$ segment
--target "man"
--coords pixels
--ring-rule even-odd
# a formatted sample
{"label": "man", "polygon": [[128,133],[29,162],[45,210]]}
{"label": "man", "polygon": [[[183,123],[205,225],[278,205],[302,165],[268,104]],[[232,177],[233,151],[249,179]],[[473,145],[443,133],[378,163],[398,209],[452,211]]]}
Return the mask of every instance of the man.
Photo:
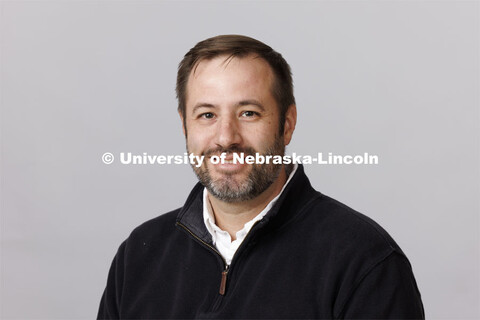
{"label": "man", "polygon": [[[186,54],[179,67],[177,81],[179,111],[189,153],[206,156],[200,167],[192,166],[200,182],[193,189],[183,207],[160,216],[139,226],[120,247],[111,267],[106,288],[101,301],[98,318],[152,319],[171,318],[228,318],[259,319],[264,318],[315,319],[340,318],[424,318],[422,302],[407,258],[390,236],[371,219],[312,189],[302,165],[234,163],[233,155],[284,155],[285,146],[290,143],[296,124],[296,109],[290,68],[282,56],[266,45],[252,38],[234,35],[213,37],[199,43]],[[223,155],[226,161],[213,165],[211,157]]]}

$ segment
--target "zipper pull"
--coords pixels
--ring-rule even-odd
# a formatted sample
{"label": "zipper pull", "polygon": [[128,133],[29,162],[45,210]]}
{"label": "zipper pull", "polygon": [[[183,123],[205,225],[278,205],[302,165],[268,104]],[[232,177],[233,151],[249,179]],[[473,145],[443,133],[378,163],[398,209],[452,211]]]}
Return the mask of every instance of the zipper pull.
{"label": "zipper pull", "polygon": [[221,282],[219,292],[220,295],[225,295],[226,285],[228,270],[229,266],[227,265],[224,271],[222,271],[221,278]]}

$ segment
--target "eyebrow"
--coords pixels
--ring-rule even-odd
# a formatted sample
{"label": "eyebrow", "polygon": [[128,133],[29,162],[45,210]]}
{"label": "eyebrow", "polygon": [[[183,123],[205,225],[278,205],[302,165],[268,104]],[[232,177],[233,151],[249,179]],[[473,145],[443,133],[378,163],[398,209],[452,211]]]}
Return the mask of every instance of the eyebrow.
{"label": "eyebrow", "polygon": [[206,103],[198,103],[193,107],[192,111],[193,115],[198,109],[203,108],[212,108],[216,107],[212,104]]}
{"label": "eyebrow", "polygon": [[[265,109],[263,105],[258,101],[254,99],[249,99],[247,100],[243,100],[237,103],[235,107],[239,107],[247,105],[252,105],[256,106],[262,110],[263,111],[265,111]],[[209,109],[217,107],[215,105],[208,103],[204,103],[200,102],[195,105],[192,110],[192,113],[195,113],[198,109],[203,108],[209,108]]]}
{"label": "eyebrow", "polygon": [[265,109],[263,105],[258,101],[254,99],[251,99],[247,100],[243,100],[238,103],[237,106],[254,105],[261,109],[263,111],[265,111]]}

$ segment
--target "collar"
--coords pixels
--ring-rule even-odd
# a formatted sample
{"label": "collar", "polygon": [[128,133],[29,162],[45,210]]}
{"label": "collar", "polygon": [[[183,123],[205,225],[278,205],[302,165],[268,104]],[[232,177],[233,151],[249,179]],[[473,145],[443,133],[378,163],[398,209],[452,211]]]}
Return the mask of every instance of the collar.
{"label": "collar", "polygon": [[[236,237],[241,242],[245,237],[248,232],[255,223],[263,218],[273,206],[281,195],[290,181],[294,175],[298,167],[298,164],[294,164],[293,169],[290,173],[286,181],[278,195],[273,198],[262,211],[251,220],[246,223],[242,229],[237,232]],[[202,197],[203,205],[203,217],[204,223],[207,229],[212,237],[213,244],[216,244],[218,239],[217,237],[217,233],[224,233],[225,231],[221,229],[216,225],[212,207],[210,202],[208,199],[208,192],[206,188],[204,188]]]}
{"label": "collar", "polygon": [[[276,228],[286,223],[293,218],[294,214],[315,199],[322,195],[313,189],[304,171],[303,165],[299,164],[289,183],[285,185],[283,190],[269,212],[252,228],[252,232],[267,227]],[[208,244],[213,245],[213,240],[203,220],[203,191],[204,187],[201,183],[197,183],[192,190],[184,205],[179,211],[176,222],[184,226],[196,237],[200,240]]]}

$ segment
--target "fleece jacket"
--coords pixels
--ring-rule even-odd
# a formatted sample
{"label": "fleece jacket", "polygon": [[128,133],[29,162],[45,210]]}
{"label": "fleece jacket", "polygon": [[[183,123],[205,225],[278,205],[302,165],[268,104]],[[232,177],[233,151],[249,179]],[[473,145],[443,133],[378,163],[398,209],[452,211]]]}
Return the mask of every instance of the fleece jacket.
{"label": "fleece jacket", "polygon": [[391,237],[374,221],[339,202],[314,190],[301,165],[276,203],[263,219],[254,225],[233,257],[232,263],[228,267],[215,247],[203,221],[202,184],[195,185],[183,208],[164,214],[137,227],[121,245],[110,268],[106,288],[100,302],[98,319],[350,319],[424,319],[424,312],[420,294],[408,259]]}

